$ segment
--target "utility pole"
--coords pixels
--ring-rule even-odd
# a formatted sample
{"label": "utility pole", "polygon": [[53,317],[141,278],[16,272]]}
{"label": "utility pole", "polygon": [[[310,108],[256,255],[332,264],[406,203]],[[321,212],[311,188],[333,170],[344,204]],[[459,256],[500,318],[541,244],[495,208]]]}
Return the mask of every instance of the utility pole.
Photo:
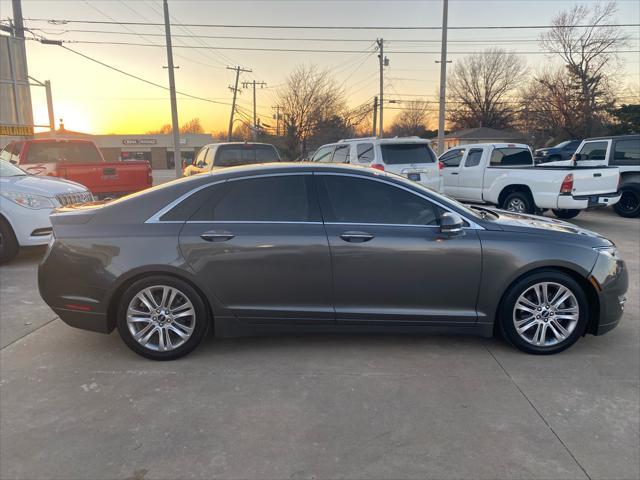
{"label": "utility pole", "polygon": [[440,69],[440,83],[439,106],[438,140],[438,154],[443,154],[444,149],[445,110],[446,90],[446,78],[447,56],[447,32],[448,10],[448,0],[443,0],[442,31]]}
{"label": "utility pole", "polygon": [[180,145],[180,137],[178,117],[174,69],[170,23],[170,18],[167,0],[163,0],[163,4],[165,29],[167,56],[167,67],[169,75],[170,98],[172,119],[173,146],[174,154],[174,165],[176,178],[182,177],[182,167]]}
{"label": "utility pole", "polygon": [[257,121],[256,104],[256,85],[260,85],[262,89],[267,85],[265,81],[257,82],[255,79],[251,82],[242,82],[243,88],[247,88],[252,85],[253,87],[253,140],[256,141],[257,139],[258,125]]}
{"label": "utility pole", "polygon": [[234,87],[229,86],[229,88],[233,93],[233,97],[229,123],[227,141],[230,141],[231,139],[233,127],[233,122],[236,105],[236,101],[238,90],[238,86],[239,76],[241,72],[251,72],[251,70],[241,68],[240,66],[232,67],[227,67],[228,70],[235,70],[236,74]]}
{"label": "utility pole", "polygon": [[51,132],[55,132],[55,120],[54,113],[52,96],[51,83],[49,80],[45,80],[44,83],[46,95],[47,106],[48,110],[49,126]]}
{"label": "utility pole", "polygon": [[278,105],[274,106],[276,107],[271,107],[276,109],[276,113],[274,117],[276,120],[276,136],[280,136],[280,128],[279,130],[280,122],[280,111],[281,107]]}
{"label": "utility pole", "polygon": [[388,60],[384,55],[384,41],[382,38],[378,38],[376,41],[379,51],[379,55],[380,81],[379,104],[380,111],[379,120],[379,138],[383,138],[384,134],[383,113],[383,108],[384,98],[383,94],[384,90],[384,77],[383,79],[384,71],[384,66],[387,66],[389,64]]}
{"label": "utility pole", "polygon": [[24,25],[22,12],[21,5],[21,0],[12,0],[13,21],[14,33],[15,37],[19,38],[24,39]]}
{"label": "utility pole", "polygon": [[374,97],[373,110],[373,115],[372,136],[376,137],[377,125],[377,117],[378,101],[378,97],[376,96]]}

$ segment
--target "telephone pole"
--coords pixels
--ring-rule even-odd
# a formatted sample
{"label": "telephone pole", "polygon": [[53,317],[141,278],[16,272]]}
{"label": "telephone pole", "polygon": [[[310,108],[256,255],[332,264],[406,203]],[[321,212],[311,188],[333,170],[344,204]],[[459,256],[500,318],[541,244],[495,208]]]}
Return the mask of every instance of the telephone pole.
{"label": "telephone pole", "polygon": [[256,141],[257,139],[258,125],[257,121],[256,104],[256,85],[258,85],[262,88],[267,85],[265,81],[257,82],[255,79],[251,82],[242,82],[243,88],[247,88],[252,85],[253,87],[253,140]]}
{"label": "telephone pole", "polygon": [[380,107],[379,124],[379,138],[383,138],[384,134],[383,111],[384,98],[383,94],[384,90],[384,67],[389,65],[389,60],[384,55],[384,41],[381,37],[376,40],[379,52],[380,78],[379,109]]}
{"label": "telephone pole", "polygon": [[241,66],[231,67],[226,66],[228,70],[235,70],[236,74],[234,87],[229,86],[229,88],[233,93],[232,107],[231,108],[229,125],[228,132],[227,141],[230,141],[231,139],[233,127],[233,122],[236,105],[236,100],[238,91],[238,86],[239,76],[241,72],[252,72],[248,69],[243,69]]}
{"label": "telephone pole", "polygon": [[279,130],[280,122],[280,111],[281,107],[278,105],[274,106],[276,107],[271,107],[276,109],[276,113],[274,116],[274,117],[276,120],[276,136],[279,137],[280,135],[280,128]]}
{"label": "telephone pole", "polygon": [[442,31],[440,69],[440,83],[439,106],[438,140],[438,154],[443,154],[444,149],[445,110],[446,90],[446,72],[447,62],[447,33],[448,11],[448,0],[443,0]]}
{"label": "telephone pole", "polygon": [[373,110],[373,115],[372,136],[376,137],[377,125],[377,117],[378,101],[378,97],[376,96],[374,97]]}
{"label": "telephone pole", "polygon": [[49,127],[51,132],[55,132],[55,119],[53,105],[52,95],[51,84],[50,80],[44,80],[44,84],[46,95],[49,123]]}
{"label": "telephone pole", "polygon": [[173,147],[174,151],[174,165],[176,178],[182,177],[182,168],[180,146],[180,137],[178,117],[177,107],[176,92],[172,46],[170,23],[170,19],[167,0],[163,0],[163,4],[165,29],[167,56],[167,65],[169,76],[170,98],[172,118]]}

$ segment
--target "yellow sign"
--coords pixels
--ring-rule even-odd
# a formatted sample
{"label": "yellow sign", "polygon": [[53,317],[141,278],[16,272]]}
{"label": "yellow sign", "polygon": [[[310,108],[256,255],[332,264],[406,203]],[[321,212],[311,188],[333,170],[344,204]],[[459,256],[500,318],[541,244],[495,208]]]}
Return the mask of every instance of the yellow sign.
{"label": "yellow sign", "polygon": [[33,136],[34,132],[33,126],[27,126],[5,125],[0,125],[0,135],[15,136]]}

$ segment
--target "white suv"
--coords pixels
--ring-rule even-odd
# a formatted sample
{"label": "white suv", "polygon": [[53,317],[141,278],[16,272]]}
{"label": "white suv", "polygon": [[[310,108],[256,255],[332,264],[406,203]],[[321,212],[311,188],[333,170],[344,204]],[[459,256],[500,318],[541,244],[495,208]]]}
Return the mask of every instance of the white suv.
{"label": "white suv", "polygon": [[347,163],[369,167],[397,174],[418,182],[429,188],[438,192],[443,192],[442,166],[430,146],[429,141],[418,137],[388,138],[367,137],[365,138],[345,139],[333,144],[324,145],[317,149],[311,158],[311,162],[332,163]]}

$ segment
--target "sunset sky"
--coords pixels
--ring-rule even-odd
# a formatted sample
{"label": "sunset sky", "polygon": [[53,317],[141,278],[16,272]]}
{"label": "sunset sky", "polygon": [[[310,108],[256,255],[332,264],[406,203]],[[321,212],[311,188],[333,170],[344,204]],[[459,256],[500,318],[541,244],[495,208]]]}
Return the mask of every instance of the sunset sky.
{"label": "sunset sky", "polygon": [[[271,123],[277,89],[296,65],[304,63],[331,69],[337,81],[344,86],[349,105],[354,106],[369,102],[378,92],[378,63],[373,47],[376,37],[383,37],[390,66],[386,71],[386,95],[388,99],[406,100],[419,97],[436,102],[439,77],[439,30],[366,30],[286,29],[173,27],[177,90],[223,103],[217,104],[179,96],[178,101],[180,124],[198,116],[207,132],[226,129],[230,109],[231,93],[228,88],[235,76],[226,66],[240,65],[254,71],[241,75],[241,81],[265,81],[268,87],[258,90],[258,111],[264,123]],[[93,133],[141,133],[171,122],[168,92],[103,67],[62,48],[30,41],[27,45],[29,74],[39,80],[51,80],[56,118],[64,118],[66,128]],[[422,1],[192,1],[170,0],[169,5],[174,23],[193,23],[259,25],[440,26],[442,0]],[[73,23],[54,25],[42,21],[26,20],[26,25],[39,35],[52,39],[142,43],[150,46],[91,44],[76,43],[68,46],[86,55],[153,82],[168,86],[165,49],[157,46],[164,43],[163,26],[133,26]],[[25,19],[91,20],[162,23],[162,3],[157,0],[123,1],[40,1],[22,0]],[[549,24],[554,14],[573,5],[574,1],[513,0],[509,1],[451,0],[449,4],[449,26]],[[542,30],[454,30],[449,33],[450,60],[457,61],[466,52],[473,52],[496,46],[523,53],[532,72],[556,59],[542,54],[537,39]],[[640,53],[621,54],[624,63],[616,77],[637,91],[640,77]],[[638,23],[640,19],[640,1],[618,1],[617,23]],[[226,50],[222,47],[352,50],[356,53],[322,53]],[[34,86],[32,90],[35,122],[47,124],[46,104],[43,90]],[[626,50],[640,50],[639,28],[627,28],[632,40]],[[226,37],[276,37],[288,40],[193,38],[192,34]],[[250,112],[252,95],[247,88],[238,99],[240,107]],[[0,0],[0,18],[11,17],[11,0]],[[384,122],[389,125],[396,110],[388,110]],[[101,30],[112,33],[74,32],[64,30]],[[342,41],[306,41],[301,38],[336,40]],[[186,45],[208,47],[203,49],[180,48]],[[155,34],[159,36],[140,36],[136,34]],[[397,53],[409,51],[433,53]]]}

